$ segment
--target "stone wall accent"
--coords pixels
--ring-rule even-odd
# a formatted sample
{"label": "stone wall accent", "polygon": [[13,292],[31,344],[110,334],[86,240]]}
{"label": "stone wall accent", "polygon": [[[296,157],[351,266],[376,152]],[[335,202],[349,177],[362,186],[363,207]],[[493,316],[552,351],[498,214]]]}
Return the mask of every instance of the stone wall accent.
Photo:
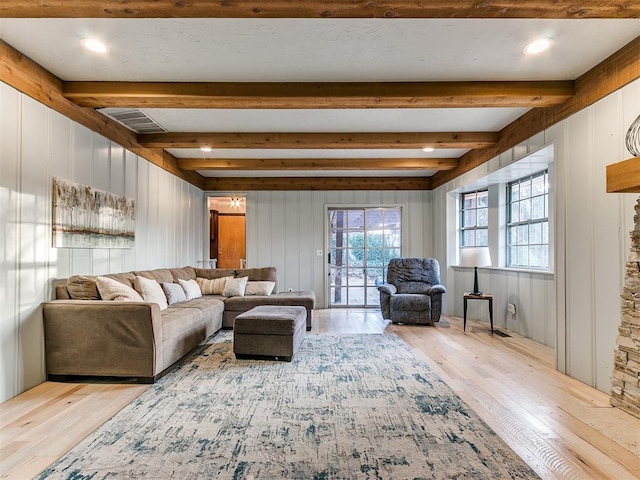
{"label": "stone wall accent", "polygon": [[630,232],[631,240],[630,252],[626,265],[625,280],[622,293],[621,320],[618,330],[617,344],[614,360],[614,370],[612,375],[611,404],[635,416],[640,418],[640,199],[638,199],[635,209],[634,222],[634,230]]}

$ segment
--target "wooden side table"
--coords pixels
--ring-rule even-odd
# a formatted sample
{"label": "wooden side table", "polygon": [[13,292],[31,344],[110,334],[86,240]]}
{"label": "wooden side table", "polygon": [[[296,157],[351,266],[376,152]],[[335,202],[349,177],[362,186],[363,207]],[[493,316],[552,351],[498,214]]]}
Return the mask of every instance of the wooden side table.
{"label": "wooden side table", "polygon": [[492,294],[487,294],[475,295],[470,292],[465,292],[463,296],[464,296],[464,310],[463,331],[467,330],[466,329],[467,313],[467,304],[468,300],[487,300],[489,303],[489,311],[491,331],[492,335],[494,333],[493,320],[493,298]]}

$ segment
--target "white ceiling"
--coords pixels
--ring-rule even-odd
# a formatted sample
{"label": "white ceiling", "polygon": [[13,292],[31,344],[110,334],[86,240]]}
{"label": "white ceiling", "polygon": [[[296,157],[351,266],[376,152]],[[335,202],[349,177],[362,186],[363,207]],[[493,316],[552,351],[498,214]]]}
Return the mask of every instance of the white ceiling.
{"label": "white ceiling", "polygon": [[223,132],[391,132],[415,132],[430,131],[430,127],[437,124],[437,131],[496,131],[525,113],[528,109],[520,108],[496,108],[476,109],[462,108],[440,109],[317,109],[312,111],[295,109],[282,110],[272,109],[190,109],[185,117],[184,110],[174,109],[145,108],[144,112],[169,131],[186,132],[216,131]]}
{"label": "white ceiling", "polygon": [[[634,20],[395,19],[105,19],[0,19],[0,37],[63,80],[145,81],[253,81],[266,82],[298,81],[302,82],[491,80],[551,80],[574,79],[640,34],[640,21]],[[540,36],[553,37],[556,45],[549,55],[528,58],[522,55],[523,44]],[[84,37],[97,37],[110,45],[109,55],[101,56],[85,52],[78,41]]]}
{"label": "white ceiling", "polygon": [[[0,20],[0,38],[65,81],[129,81],[332,82],[573,80],[640,35],[640,20],[396,19],[4,19]],[[153,109],[142,109],[168,131],[178,132],[429,132],[498,131],[526,112],[523,108],[418,109],[331,109],[319,110],[229,109]],[[434,152],[386,150],[235,150],[214,150],[209,153],[186,149],[170,149],[177,158],[209,157],[216,158],[360,158],[410,157],[455,158],[467,151],[459,149],[438,150]],[[526,42],[541,36],[554,38],[553,48],[539,56],[524,56],[521,51]],[[99,38],[110,46],[108,54],[102,56],[83,50],[79,40],[90,37]],[[265,172],[231,172],[224,175],[265,176]],[[360,175],[364,173],[352,172],[323,172],[318,175]],[[387,172],[383,175],[408,175],[404,172]],[[431,170],[413,174],[432,175]],[[208,171],[207,176],[223,174]]]}

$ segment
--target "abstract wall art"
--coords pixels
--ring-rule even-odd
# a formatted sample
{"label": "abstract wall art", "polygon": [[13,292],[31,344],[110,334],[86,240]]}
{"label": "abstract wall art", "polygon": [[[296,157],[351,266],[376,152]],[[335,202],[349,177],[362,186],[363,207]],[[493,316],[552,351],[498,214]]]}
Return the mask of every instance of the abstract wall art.
{"label": "abstract wall art", "polygon": [[52,235],[54,247],[81,248],[133,248],[135,240],[135,200],[58,178],[53,178],[53,199]]}

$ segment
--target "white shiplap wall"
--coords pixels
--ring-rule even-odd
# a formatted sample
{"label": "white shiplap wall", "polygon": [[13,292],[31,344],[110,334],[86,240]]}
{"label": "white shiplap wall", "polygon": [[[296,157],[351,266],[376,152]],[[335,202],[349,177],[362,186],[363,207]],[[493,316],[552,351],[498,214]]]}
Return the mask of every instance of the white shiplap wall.
{"label": "white shiplap wall", "polygon": [[[0,82],[0,365],[0,402],[44,381],[43,328],[40,303],[50,298],[50,280],[82,273],[96,274],[153,268],[195,265],[203,258],[203,243],[204,193],[200,190],[13,89]],[[136,245],[134,249],[71,249],[51,247],[51,189],[54,176],[134,198],[136,202]]]}
{"label": "white shiplap wall", "polygon": [[[431,256],[432,223],[431,192],[411,191],[268,191],[264,192],[248,192],[247,197],[247,261],[249,267],[275,266],[278,270],[278,289],[283,290],[313,290],[316,294],[318,308],[325,308],[326,259],[325,230],[326,226],[325,205],[338,206],[372,206],[399,205],[403,207],[404,223],[403,232],[404,256]],[[322,250],[323,256],[315,255],[318,250]]]}
{"label": "white shiplap wall", "polygon": [[[481,269],[480,283],[496,295],[496,323],[557,348],[558,369],[608,392],[619,313],[619,299],[636,195],[605,194],[605,165],[625,159],[624,133],[640,111],[640,81],[632,84],[448,184],[432,192],[375,191],[255,192],[247,193],[247,257],[249,266],[277,266],[280,289],[311,289],[317,293],[319,306],[325,306],[325,205],[403,205],[405,209],[405,256],[434,256],[441,261],[443,283],[448,286],[444,311],[461,316],[461,294],[473,280],[470,270],[447,268],[455,260],[455,246],[448,240],[455,237],[455,226],[447,215],[452,203],[448,192],[481,177],[548,143],[555,146],[555,275]],[[41,302],[49,297],[49,279],[79,273],[100,273],[195,264],[204,257],[204,199],[201,191],[92,132],[0,83],[0,263],[0,402],[44,380]],[[51,182],[53,175],[136,198],[136,248],[132,250],[78,249],[50,248]],[[512,322],[506,314],[506,302],[518,304],[518,318]],[[484,316],[484,304],[472,307],[470,317]]]}
{"label": "white shiplap wall", "polygon": [[[605,392],[609,392],[615,344],[620,315],[620,297],[629,245],[629,232],[633,227],[634,206],[637,194],[606,194],[606,165],[629,158],[624,142],[626,132],[632,122],[640,113],[640,80],[629,85],[459,178],[433,191],[434,213],[434,253],[437,258],[448,258],[450,266],[455,263],[455,221],[454,204],[449,193],[507,165],[544,145],[553,145],[555,152],[553,191],[555,198],[554,275],[493,269],[479,269],[482,289],[494,293],[495,323],[556,348],[558,369],[579,380]],[[443,276],[450,292],[447,313],[462,316],[462,292],[472,285],[472,270],[449,267]],[[479,303],[468,313],[471,318],[487,318],[486,306]],[[516,304],[518,311],[515,321],[506,312],[507,302]]]}

